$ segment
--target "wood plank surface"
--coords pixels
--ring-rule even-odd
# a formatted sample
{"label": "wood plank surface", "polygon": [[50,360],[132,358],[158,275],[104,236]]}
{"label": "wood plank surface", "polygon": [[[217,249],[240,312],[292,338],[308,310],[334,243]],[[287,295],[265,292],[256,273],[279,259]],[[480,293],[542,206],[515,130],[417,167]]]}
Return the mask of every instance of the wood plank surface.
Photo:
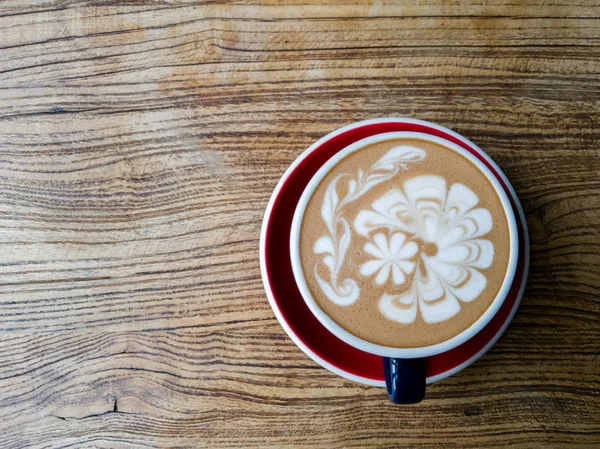
{"label": "wood plank surface", "polygon": [[[385,2],[269,1],[258,3],[218,2],[4,0],[0,5],[0,448],[292,448],[433,447],[456,448],[600,448],[600,3],[593,0],[415,1]],[[385,116],[407,116],[434,121],[464,134],[485,149],[504,170],[522,200],[530,230],[532,257],[530,279],[522,305],[507,332],[488,354],[465,371],[430,387],[424,403],[402,408],[389,404],[382,390],[341,379],[312,362],[287,338],[269,307],[259,275],[258,246],[261,219],[272,190],[285,169],[309,144],[332,130],[357,120]]]}

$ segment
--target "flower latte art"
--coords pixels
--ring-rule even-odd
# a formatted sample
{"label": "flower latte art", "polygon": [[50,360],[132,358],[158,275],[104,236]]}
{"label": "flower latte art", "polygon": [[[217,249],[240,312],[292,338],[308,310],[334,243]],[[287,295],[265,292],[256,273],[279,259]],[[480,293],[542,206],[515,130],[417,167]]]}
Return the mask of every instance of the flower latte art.
{"label": "flower latte art", "polygon": [[424,346],[446,340],[470,326],[489,306],[500,288],[507,266],[509,237],[506,219],[501,203],[489,181],[477,167],[461,155],[441,145],[415,139],[396,139],[373,144],[345,157],[327,174],[312,196],[303,219],[301,238],[301,257],[307,281],[316,302],[338,324],[363,339],[387,346],[404,347]]}
{"label": "flower latte art", "polygon": [[[374,282],[385,284],[391,271],[392,284],[398,285],[406,283],[406,275],[415,271],[409,290],[402,294],[384,294],[379,303],[379,309],[389,319],[404,323],[413,323],[419,310],[425,322],[434,323],[454,317],[460,310],[460,302],[470,302],[476,299],[486,286],[486,278],[477,268],[489,268],[493,259],[494,250],[492,242],[481,238],[492,229],[492,219],[488,210],[476,207],[479,201],[477,196],[469,188],[457,183],[447,189],[445,180],[437,176],[420,176],[404,182],[404,191],[396,189],[391,190],[375,201],[371,210],[361,211],[355,221],[354,228],[357,232],[374,240],[365,244],[364,251],[375,257],[361,266],[360,273],[366,276],[380,270]],[[381,229],[388,230],[391,236],[388,242],[384,233],[374,233]]]}

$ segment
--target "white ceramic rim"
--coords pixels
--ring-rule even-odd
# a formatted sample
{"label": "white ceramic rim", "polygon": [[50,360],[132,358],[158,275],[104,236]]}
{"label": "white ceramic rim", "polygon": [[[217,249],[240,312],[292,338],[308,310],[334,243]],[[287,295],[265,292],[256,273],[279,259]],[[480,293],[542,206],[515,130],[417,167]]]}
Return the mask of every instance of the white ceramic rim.
{"label": "white ceramic rim", "polygon": [[[398,358],[418,358],[432,356],[455,348],[471,338],[488,324],[500,308],[510,289],[515,275],[518,258],[518,231],[512,206],[502,186],[494,174],[474,155],[460,146],[443,138],[424,133],[403,131],[378,134],[357,141],[338,152],[319,168],[306,187],[296,207],[292,223],[290,237],[290,255],[295,280],[305,302],[315,317],[333,334],[350,345],[363,351],[380,356]],[[371,144],[396,139],[417,139],[439,144],[454,151],[467,159],[483,173],[494,188],[503,206],[509,229],[509,257],[506,274],[497,295],[482,315],[469,327],[457,335],[445,341],[430,346],[411,348],[399,348],[379,345],[357,337],[339,325],[320,308],[311,293],[304,276],[300,256],[300,232],[305,210],[314,191],[331,169],[349,155]]]}
{"label": "white ceramic rim", "polygon": [[330,363],[319,356],[307,346],[288,324],[281,313],[270,284],[266,263],[266,239],[267,229],[275,202],[284,184],[299,164],[311,153],[325,142],[330,139],[349,130],[367,125],[392,122],[423,125],[446,133],[465,143],[477,151],[488,163],[494,167],[510,192],[517,210],[523,230],[523,240],[524,264],[522,281],[512,309],[504,324],[495,335],[480,351],[464,362],[447,371],[427,378],[428,384],[442,380],[464,369],[472,364],[485,354],[498,340],[511,322],[520,304],[527,281],[529,266],[529,237],[524,212],[514,189],[504,174],[490,157],[476,145],[461,135],[449,129],[431,122],[411,118],[391,117],[365,120],[347,125],[331,132],[314,143],[298,156],[281,177],[272,194],[266,208],[261,228],[259,247],[259,261],[262,281],[268,300],[277,320],[291,340],[312,360],[331,372],[351,381],[367,385],[379,387],[385,387],[385,381],[359,376],[346,371]]}

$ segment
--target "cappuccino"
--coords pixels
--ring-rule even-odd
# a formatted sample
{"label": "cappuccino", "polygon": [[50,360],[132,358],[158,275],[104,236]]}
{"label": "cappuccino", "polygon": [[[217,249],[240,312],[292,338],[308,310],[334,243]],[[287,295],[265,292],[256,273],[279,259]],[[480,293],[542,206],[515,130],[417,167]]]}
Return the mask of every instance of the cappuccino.
{"label": "cappuccino", "polygon": [[301,222],[299,255],[303,273],[310,293],[321,310],[340,326],[359,338],[379,345],[400,348],[418,348],[444,342],[459,334],[476,322],[496,298],[506,275],[510,253],[509,227],[502,203],[494,187],[483,172],[463,155],[441,144],[415,138],[395,138],[367,145],[347,155],[326,174],[310,197]]}

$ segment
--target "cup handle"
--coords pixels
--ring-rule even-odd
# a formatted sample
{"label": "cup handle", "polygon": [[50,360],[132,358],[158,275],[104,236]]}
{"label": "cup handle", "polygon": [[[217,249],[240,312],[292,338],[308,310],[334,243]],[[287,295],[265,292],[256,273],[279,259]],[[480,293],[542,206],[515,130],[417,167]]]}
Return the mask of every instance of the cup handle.
{"label": "cup handle", "polygon": [[424,398],[426,387],[425,358],[399,359],[384,357],[383,360],[386,386],[389,397],[392,402],[398,404],[412,404],[421,402]]}

